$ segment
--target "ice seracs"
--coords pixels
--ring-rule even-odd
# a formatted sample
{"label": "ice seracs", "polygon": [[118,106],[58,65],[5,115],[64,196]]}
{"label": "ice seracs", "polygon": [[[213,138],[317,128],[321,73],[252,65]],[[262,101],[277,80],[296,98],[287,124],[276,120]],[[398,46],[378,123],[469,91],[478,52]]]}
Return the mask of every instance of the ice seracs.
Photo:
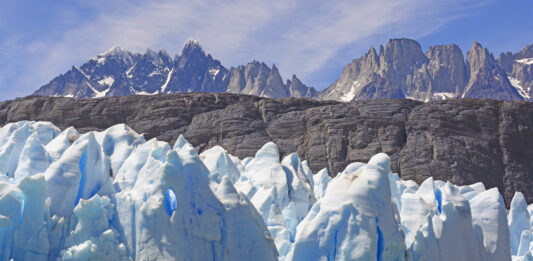
{"label": "ice seracs", "polygon": [[235,184],[236,188],[247,196],[258,211],[267,227],[272,233],[280,256],[284,257],[288,251],[290,245],[294,240],[298,224],[307,214],[312,204],[316,201],[311,184],[308,177],[310,171],[306,162],[302,162],[296,154],[289,155],[280,161],[279,149],[277,145],[271,142],[266,144],[256,153],[255,157],[243,160],[244,164],[240,178]]}
{"label": "ice seracs", "polygon": [[73,229],[70,233],[64,240],[64,245],[65,249],[60,251],[60,259],[65,260],[77,260],[81,259],[98,260],[127,260],[126,246],[119,241],[119,232],[112,226],[113,218],[115,213],[114,206],[109,198],[105,196],[101,197],[97,195],[87,200],[82,199],[73,212],[71,227]]}
{"label": "ice seracs", "polygon": [[314,184],[313,189],[316,199],[318,199],[322,198],[325,193],[326,190],[328,185],[331,180],[331,177],[330,177],[326,168],[324,168],[314,175],[313,176],[313,182]]}
{"label": "ice seracs", "polygon": [[[494,188],[480,192],[469,201],[471,209],[474,228],[476,232],[481,229],[482,235],[476,234],[478,241],[478,247],[482,250],[483,260],[508,260],[508,255],[510,251],[509,238],[509,233],[506,224],[507,219],[505,206],[503,198],[496,188]],[[480,240],[481,235],[483,237],[483,241]]]}
{"label": "ice seracs", "polygon": [[44,176],[40,174],[24,178],[16,184],[6,181],[0,181],[0,258],[3,260],[46,260],[50,249],[48,225],[49,224],[48,209],[46,196],[47,192]]}
{"label": "ice seracs", "polygon": [[[43,260],[55,259],[68,260],[143,260],[147,258],[183,260],[248,260],[254,256],[261,260],[276,260],[277,252],[274,243],[260,216],[245,196],[236,192],[230,180],[222,179],[216,194],[211,189],[207,169],[191,146],[183,138],[173,151],[168,143],[155,140],[148,141],[124,125],[117,125],[101,132],[91,132],[80,135],[71,127],[60,133],[56,127],[50,124],[30,122],[22,122],[8,126],[0,130],[0,139],[11,148],[21,147],[18,154],[23,161],[16,161],[11,168],[18,169],[16,179],[5,173],[0,180],[0,242],[2,259],[26,260],[30,259]],[[41,164],[45,158],[51,165]],[[36,141],[47,141],[42,144]]]}
{"label": "ice seracs", "polygon": [[397,213],[391,201],[388,177],[390,160],[385,154],[378,154],[372,158],[368,164],[349,174],[342,174],[331,181],[325,194],[312,208],[309,214],[298,227],[294,245],[288,256],[288,260],[405,260],[404,236],[396,219]]}
{"label": "ice seracs", "polygon": [[240,173],[236,165],[231,157],[225,149],[219,146],[216,146],[208,150],[207,150],[200,154],[201,159],[210,172],[210,179],[220,183],[223,177],[227,176],[230,181],[234,184],[240,177]]}
{"label": "ice seracs", "polygon": [[419,185],[402,179],[391,171],[389,157],[382,153],[375,155],[368,163],[354,162],[332,179],[325,168],[314,175],[306,163],[295,152],[282,158],[277,144],[267,143],[252,157],[239,159],[217,145],[199,154],[182,135],[173,146],[156,139],[147,140],[122,123],[102,131],[79,134],[73,127],[62,130],[47,122],[19,122],[5,125],[0,131],[0,166],[0,260],[147,260],[414,260],[532,260],[533,241],[531,216],[533,205],[528,206],[521,192],[514,196],[508,216],[502,197],[497,188],[486,189],[482,183],[459,186],[429,178]]}
{"label": "ice seracs", "polygon": [[[524,197],[522,193],[516,192],[512,200],[508,218],[508,222],[510,234],[510,242],[511,252],[513,255],[517,255],[522,244],[521,240],[523,231],[531,231],[530,217],[529,213],[527,209],[528,207]],[[529,239],[526,234],[524,240],[528,240]],[[524,248],[525,246],[521,247]]]}

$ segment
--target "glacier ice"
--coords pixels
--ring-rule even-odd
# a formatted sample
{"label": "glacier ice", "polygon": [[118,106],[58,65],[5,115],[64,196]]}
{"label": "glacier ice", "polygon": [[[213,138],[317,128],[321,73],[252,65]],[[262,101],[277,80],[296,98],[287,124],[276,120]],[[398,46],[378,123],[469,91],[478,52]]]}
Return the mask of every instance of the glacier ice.
{"label": "glacier ice", "polygon": [[524,197],[522,193],[518,192],[514,196],[511,202],[508,221],[509,229],[511,233],[510,244],[512,254],[517,254],[518,250],[520,244],[522,231],[530,229],[530,218],[529,213],[527,210],[527,204]]}
{"label": "glacier ice", "polygon": [[385,154],[378,154],[371,159],[367,165],[362,166],[352,173],[342,173],[330,182],[324,197],[313,206],[310,213],[298,227],[294,245],[286,257],[290,260],[404,260],[405,251],[404,242],[404,237],[397,219],[397,211],[392,205],[388,178],[390,159]]}
{"label": "glacier ice", "polygon": [[390,170],[390,158],[382,153],[375,155],[368,163],[354,162],[332,179],[325,168],[314,175],[307,163],[293,153],[282,158],[276,143],[266,143],[255,155],[241,160],[217,145],[199,154],[182,135],[173,146],[156,139],[147,140],[122,123],[102,131],[81,134],[71,127],[61,131],[49,122],[24,121],[7,124],[0,129],[0,254],[0,260],[221,260],[529,260],[533,260],[533,205],[528,206],[522,194],[515,193],[508,215],[501,195],[496,188],[486,189],[482,183],[459,186],[429,178],[420,184],[402,179]]}

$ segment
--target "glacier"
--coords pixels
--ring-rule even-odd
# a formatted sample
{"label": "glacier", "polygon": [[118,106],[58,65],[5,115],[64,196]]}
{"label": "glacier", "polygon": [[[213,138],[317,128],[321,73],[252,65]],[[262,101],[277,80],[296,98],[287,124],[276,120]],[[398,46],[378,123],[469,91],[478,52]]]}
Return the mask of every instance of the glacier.
{"label": "glacier", "polygon": [[332,178],[325,168],[313,174],[307,162],[294,153],[281,158],[278,146],[271,142],[266,144],[252,157],[241,159],[230,154],[223,147],[215,146],[200,153],[181,135],[173,145],[154,139],[147,140],[123,123],[101,131],[94,131],[81,134],[73,127],[61,130],[49,122],[21,121],[7,124],[0,129],[0,260],[304,260],[533,260],[533,204],[528,206],[522,193],[516,192],[508,211],[497,188],[486,189],[482,183],[460,186],[429,178],[420,184],[402,179],[390,170],[390,157],[383,153],[376,154],[366,163],[354,162]]}

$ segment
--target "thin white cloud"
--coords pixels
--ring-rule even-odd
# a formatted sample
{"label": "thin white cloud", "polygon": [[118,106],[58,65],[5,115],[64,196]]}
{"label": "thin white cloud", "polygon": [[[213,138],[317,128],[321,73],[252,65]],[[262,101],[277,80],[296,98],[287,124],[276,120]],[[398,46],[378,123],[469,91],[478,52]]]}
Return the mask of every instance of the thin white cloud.
{"label": "thin white cloud", "polygon": [[20,83],[28,87],[27,91],[31,92],[74,64],[79,64],[85,59],[100,53],[113,46],[120,46],[135,51],[142,51],[147,48],[164,48],[171,52],[177,52],[188,37],[196,38],[208,52],[227,66],[241,64],[256,59],[276,62],[285,78],[294,73],[304,79],[319,72],[331,59],[346,64],[354,57],[338,57],[339,51],[362,44],[366,46],[375,38],[390,35],[416,37],[431,33],[446,23],[463,15],[478,4],[473,0],[432,1],[428,0],[384,0],[328,1],[285,0],[179,1],[163,0],[154,2],[142,1],[134,4],[130,1],[116,2],[112,5],[94,5],[99,14],[92,20],[75,23],[73,27],[60,33],[58,38],[19,42],[17,50],[25,52],[29,59],[28,64],[40,64],[38,71],[34,66],[28,66]]}
{"label": "thin white cloud", "polygon": [[[479,5],[468,1],[444,1],[446,2],[418,0],[369,0],[367,1],[357,1],[357,5],[352,1],[338,1],[332,6],[325,2],[318,13],[308,18],[306,25],[291,31],[287,32],[286,49],[281,52],[285,54],[280,57],[280,66],[296,72],[305,77],[322,69],[325,63],[331,59],[340,59],[336,56],[339,51],[348,47],[357,45],[369,48],[368,44],[375,39],[371,38],[382,36],[407,37],[417,38],[432,33],[446,23],[462,16],[466,12]],[[354,57],[340,57],[346,64]]]}

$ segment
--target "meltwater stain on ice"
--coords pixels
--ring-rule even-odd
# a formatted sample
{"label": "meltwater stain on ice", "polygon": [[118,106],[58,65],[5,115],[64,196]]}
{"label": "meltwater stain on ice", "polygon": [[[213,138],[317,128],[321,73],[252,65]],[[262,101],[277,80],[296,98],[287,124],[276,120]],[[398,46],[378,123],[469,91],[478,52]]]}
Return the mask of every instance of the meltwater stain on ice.
{"label": "meltwater stain on ice", "polygon": [[168,215],[171,216],[172,216],[172,214],[177,207],[177,200],[175,192],[170,188],[167,188],[165,192],[165,200],[164,198],[165,209]]}
{"label": "meltwater stain on ice", "polygon": [[[378,225],[377,227],[376,225],[377,237],[378,235],[377,244],[377,259],[378,261],[382,261],[382,256],[384,244],[383,246],[383,235],[381,230]],[[375,218],[376,224],[378,223],[378,219],[377,217]]]}
{"label": "meltwater stain on ice", "polygon": [[85,186],[86,180],[86,171],[87,155],[87,151],[85,150],[82,154],[79,161],[79,168],[81,176],[80,177],[80,181],[78,189],[78,192],[76,197],[75,204],[76,206],[79,202],[79,201],[83,196],[83,191]]}
{"label": "meltwater stain on ice", "polygon": [[442,211],[442,194],[440,190],[441,189],[436,189],[435,192],[435,198],[437,202],[437,208],[439,213],[443,212]]}

